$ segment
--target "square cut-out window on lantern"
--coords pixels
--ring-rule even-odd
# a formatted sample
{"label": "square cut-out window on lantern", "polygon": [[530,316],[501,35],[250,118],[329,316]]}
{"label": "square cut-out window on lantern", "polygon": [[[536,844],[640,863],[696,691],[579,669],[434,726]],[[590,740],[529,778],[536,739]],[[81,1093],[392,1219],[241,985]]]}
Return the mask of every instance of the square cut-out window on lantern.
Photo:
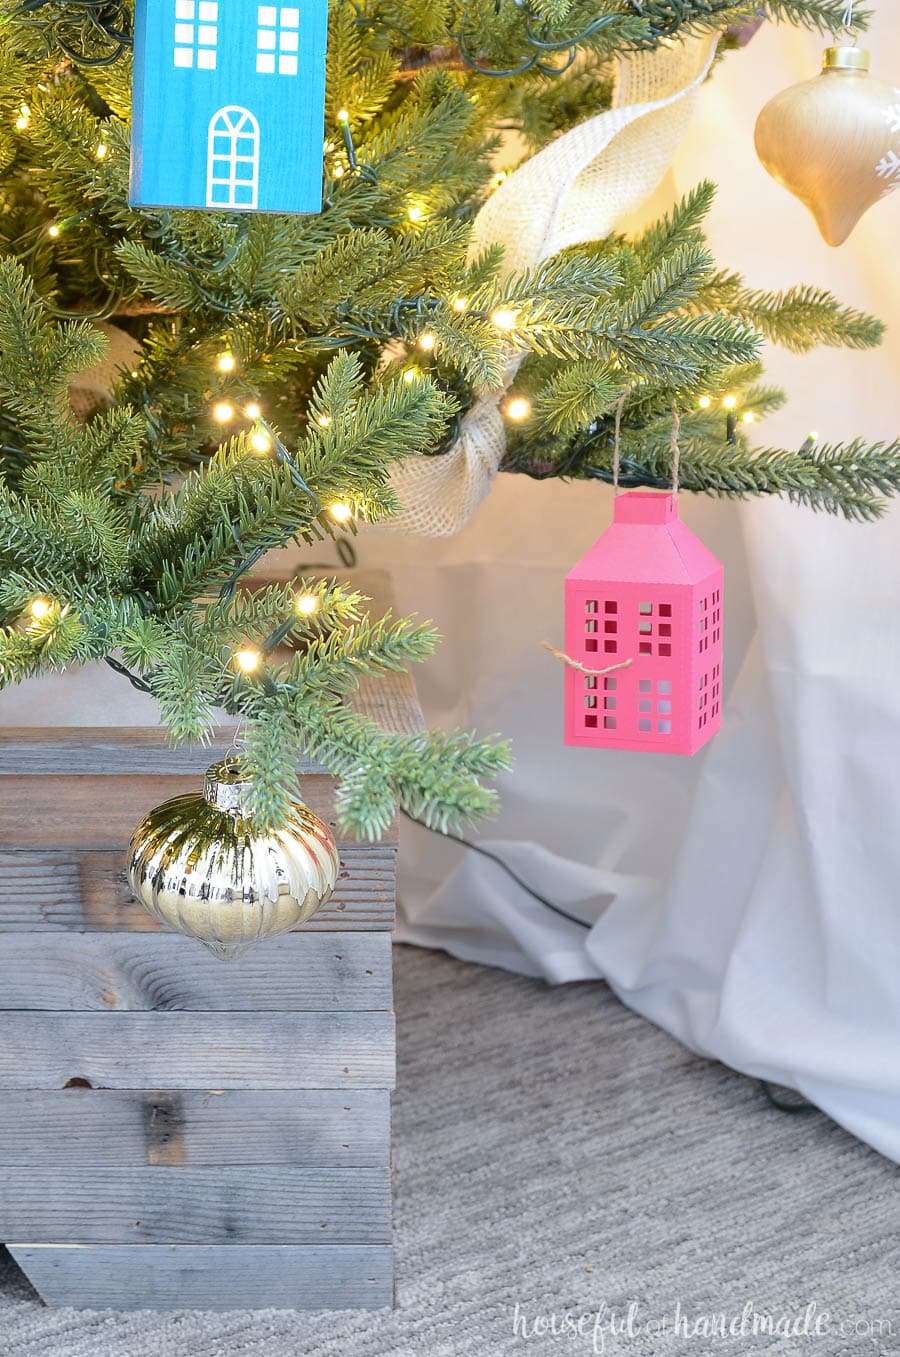
{"label": "square cut-out window on lantern", "polygon": [[643,621],[639,623],[639,632],[642,634],[652,634],[653,627],[651,622],[647,621]]}
{"label": "square cut-out window on lantern", "polygon": [[597,630],[597,622],[594,620],[590,620],[586,622],[585,626],[586,634],[595,633]]}
{"label": "square cut-out window on lantern", "polygon": [[648,713],[652,711],[652,701],[645,699],[639,700],[639,711]]}
{"label": "square cut-out window on lantern", "polygon": [[606,677],[604,680],[604,689],[611,692],[616,691],[617,685],[617,681],[615,677]]}
{"label": "square cut-out window on lantern", "polygon": [[612,639],[606,639],[604,643],[604,649],[606,653],[615,654],[617,651],[617,642]]}
{"label": "square cut-out window on lantern", "polygon": [[585,689],[590,690],[596,689],[597,685],[597,680],[596,676],[585,676],[584,685]]}
{"label": "square cut-out window on lantern", "polygon": [[652,692],[652,682],[649,680],[640,680],[638,684],[640,693],[647,693]]}
{"label": "square cut-out window on lantern", "polygon": [[640,719],[638,722],[638,728],[640,732],[650,732],[652,729],[652,722],[648,719]]}
{"label": "square cut-out window on lantern", "polygon": [[660,617],[670,617],[672,614],[672,608],[671,604],[665,603],[660,603],[658,606],[658,613]]}
{"label": "square cut-out window on lantern", "polygon": [[603,725],[605,729],[616,729],[617,721],[615,716],[608,715],[604,717]]}
{"label": "square cut-out window on lantern", "polygon": [[667,700],[660,700],[657,704],[657,712],[661,715],[671,715],[672,706],[671,701]]}
{"label": "square cut-out window on lantern", "polygon": [[699,608],[701,612],[705,612],[707,608],[707,598],[702,598],[699,603]]}
{"label": "square cut-out window on lantern", "polygon": [[658,647],[658,655],[662,657],[669,657],[671,654],[671,645],[668,643],[660,643]]}
{"label": "square cut-out window on lantern", "polygon": [[672,633],[671,623],[660,623],[658,626],[658,633],[660,637],[670,637]]}
{"label": "square cut-out window on lantern", "polygon": [[603,704],[605,710],[615,710],[617,706],[617,697],[605,697]]}
{"label": "square cut-out window on lantern", "polygon": [[611,614],[616,614],[618,610],[617,602],[613,601],[607,601],[605,604],[605,612]]}
{"label": "square cut-out window on lantern", "polygon": [[584,705],[586,709],[592,709],[597,707],[597,700],[596,696],[586,696],[584,700]]}
{"label": "square cut-out window on lantern", "polygon": [[584,719],[584,724],[586,728],[597,728],[598,724],[598,718],[596,714],[587,714]]}
{"label": "square cut-out window on lantern", "polygon": [[606,633],[613,634],[617,634],[617,621],[613,620],[606,620],[604,623],[604,629]]}
{"label": "square cut-out window on lantern", "polygon": [[668,720],[662,720],[657,722],[657,731],[661,734],[671,734],[671,722]]}
{"label": "square cut-out window on lantern", "polygon": [[585,609],[586,613],[591,614],[598,612],[598,604],[596,600],[588,600],[585,604]]}
{"label": "square cut-out window on lantern", "polygon": [[643,615],[651,615],[653,610],[653,606],[651,602],[639,602],[639,613]]}
{"label": "square cut-out window on lantern", "polygon": [[585,640],[585,652],[593,653],[598,650],[598,641],[592,637]]}
{"label": "square cut-out window on lantern", "polygon": [[652,655],[653,652],[652,643],[648,642],[640,642],[638,647],[640,655]]}
{"label": "square cut-out window on lantern", "polygon": [[660,694],[670,694],[672,690],[672,686],[671,681],[667,680],[657,682],[657,692]]}

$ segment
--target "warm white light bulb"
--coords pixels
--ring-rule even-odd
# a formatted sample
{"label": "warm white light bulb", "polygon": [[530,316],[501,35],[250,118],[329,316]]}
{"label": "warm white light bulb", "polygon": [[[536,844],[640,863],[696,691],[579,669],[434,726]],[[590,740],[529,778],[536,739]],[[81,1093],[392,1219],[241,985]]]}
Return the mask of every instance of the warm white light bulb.
{"label": "warm white light bulb", "polygon": [[51,605],[49,601],[41,597],[37,597],[31,603],[29,607],[29,611],[32,617],[36,620],[40,620],[47,616],[51,610]]}
{"label": "warm white light bulb", "polygon": [[408,205],[407,210],[407,216],[410,222],[417,223],[421,223],[425,218],[425,208],[420,204],[413,202]]}
{"label": "warm white light bulb", "polygon": [[425,351],[430,351],[434,349],[436,342],[436,336],[431,332],[425,332],[418,337],[417,342],[418,346]]}
{"label": "warm white light bulb", "polygon": [[236,664],[241,671],[245,673],[251,673],[258,669],[261,662],[261,653],[256,649],[252,647],[247,647],[237,652],[234,657]]}
{"label": "warm white light bulb", "polygon": [[491,316],[491,321],[498,329],[505,330],[510,330],[515,327],[518,317],[518,311],[508,308],[501,308],[494,311]]}
{"label": "warm white light bulb", "polygon": [[811,431],[808,436],[809,439],[814,442],[818,440],[820,436],[818,431]]}
{"label": "warm white light bulb", "polygon": [[234,418],[235,412],[235,407],[229,402],[223,401],[215,404],[212,409],[213,418],[220,423],[227,423]]}
{"label": "warm white light bulb", "polygon": [[403,370],[403,379],[406,384],[412,384],[416,379],[419,374],[418,369],[411,366]]}
{"label": "warm white light bulb", "polygon": [[255,402],[249,402],[244,409],[244,413],[248,419],[258,419],[261,414],[261,408],[259,404]]}
{"label": "warm white light bulb", "polygon": [[15,123],[16,130],[25,131],[29,125],[30,120],[29,115],[23,112],[16,118]]}
{"label": "warm white light bulb", "polygon": [[339,523],[346,523],[352,516],[352,508],[347,504],[342,502],[338,502],[330,506],[329,513],[334,520]]}
{"label": "warm white light bulb", "polygon": [[235,357],[229,352],[224,352],[219,354],[216,361],[216,365],[219,371],[223,373],[229,373],[233,371],[236,365]]}
{"label": "warm white light bulb", "polygon": [[698,403],[699,408],[705,410],[710,409],[712,402],[711,396],[704,395],[699,398]]}
{"label": "warm white light bulb", "polygon": [[48,227],[48,233],[51,238],[57,238],[60,234],[60,226],[55,223]]}
{"label": "warm white light bulb", "polygon": [[98,159],[101,159],[105,158],[108,152],[108,147],[105,143],[101,142],[97,145],[95,154]]}
{"label": "warm white light bulb", "polygon": [[754,423],[756,419],[756,416],[754,412],[749,411],[742,414],[742,422],[749,425]]}
{"label": "warm white light bulb", "polygon": [[330,426],[332,422],[332,418],[328,415],[323,413],[316,416],[316,421],[320,427],[326,428]]}
{"label": "warm white light bulb", "polygon": [[464,312],[467,308],[469,304],[469,299],[463,296],[459,296],[454,299],[452,305],[454,310],[458,312]]}
{"label": "warm white light bulb", "polygon": [[345,175],[345,170],[342,164],[337,163],[333,166],[332,173],[332,178],[336,180],[340,179]]}
{"label": "warm white light bulb", "polygon": [[319,605],[318,596],[308,593],[297,596],[295,606],[297,613],[303,616],[309,616],[316,612]]}
{"label": "warm white light bulb", "polygon": [[250,435],[250,444],[253,450],[258,453],[266,453],[270,451],[272,446],[272,442],[268,435],[260,429]]}
{"label": "warm white light bulb", "polygon": [[525,397],[515,397],[506,404],[505,411],[508,418],[514,421],[523,421],[531,414],[531,404]]}
{"label": "warm white light bulb", "polygon": [[348,110],[342,107],[337,114],[337,120],[341,123],[349,123],[350,117]]}
{"label": "warm white light bulb", "polygon": [[728,411],[732,411],[736,409],[738,402],[737,397],[733,395],[728,395],[723,400],[722,404],[724,409]]}

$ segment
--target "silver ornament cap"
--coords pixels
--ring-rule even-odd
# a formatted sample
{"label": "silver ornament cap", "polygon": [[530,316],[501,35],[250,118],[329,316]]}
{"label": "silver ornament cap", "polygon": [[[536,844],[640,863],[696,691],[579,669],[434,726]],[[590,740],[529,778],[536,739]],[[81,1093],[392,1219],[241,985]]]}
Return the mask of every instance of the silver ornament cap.
{"label": "silver ornament cap", "polygon": [[240,764],[224,760],[207,770],[204,793],[175,797],[152,810],[137,827],[130,842],[128,876],[134,895],[159,922],[202,941],[222,960],[235,960],[254,942],[289,930],[310,918],[332,894],[340,865],[336,842],[327,825],[298,799],[284,827],[260,833],[247,813],[249,782]]}

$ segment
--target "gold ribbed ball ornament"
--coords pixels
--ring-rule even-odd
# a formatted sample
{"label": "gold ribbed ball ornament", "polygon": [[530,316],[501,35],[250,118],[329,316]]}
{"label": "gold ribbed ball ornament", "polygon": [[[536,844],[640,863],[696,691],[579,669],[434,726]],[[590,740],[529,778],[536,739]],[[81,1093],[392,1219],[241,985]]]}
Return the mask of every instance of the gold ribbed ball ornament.
{"label": "gold ribbed ball ornament", "polygon": [[771,175],[810,209],[827,244],[838,247],[848,238],[865,211],[900,186],[900,89],[869,77],[869,53],[854,46],[835,46],[826,50],[820,75],[781,92],[763,108],[754,131],[758,157]]}
{"label": "gold ribbed ball ornament", "polygon": [[332,894],[339,868],[337,845],[327,825],[299,800],[283,828],[260,834],[247,813],[248,779],[240,764],[224,760],[207,771],[204,793],[175,797],[152,810],[134,831],[129,848],[129,882],[135,895],[153,916],[163,923],[204,943],[222,960],[234,960],[257,940],[282,933],[309,919]]}

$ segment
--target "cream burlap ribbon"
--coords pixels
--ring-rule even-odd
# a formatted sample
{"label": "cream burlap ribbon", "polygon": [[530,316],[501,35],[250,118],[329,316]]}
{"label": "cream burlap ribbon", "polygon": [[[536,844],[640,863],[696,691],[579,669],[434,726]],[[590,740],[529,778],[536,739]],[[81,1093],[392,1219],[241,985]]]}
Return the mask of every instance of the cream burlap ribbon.
{"label": "cream burlap ribbon", "polygon": [[[510,175],[485,204],[475,221],[469,256],[475,256],[492,243],[503,244],[505,273],[532,267],[565,247],[605,236],[659,185],[688,126],[695,92],[711,68],[718,37],[707,35],[619,60],[613,107],[559,137]],[[392,531],[431,537],[449,536],[460,530],[489,491],[505,449],[505,431],[500,406],[505,390],[484,391],[463,419],[459,437],[446,456],[415,457],[398,464],[391,481],[403,505],[400,514],[383,525]],[[512,352],[504,381],[510,385],[523,355]]]}

